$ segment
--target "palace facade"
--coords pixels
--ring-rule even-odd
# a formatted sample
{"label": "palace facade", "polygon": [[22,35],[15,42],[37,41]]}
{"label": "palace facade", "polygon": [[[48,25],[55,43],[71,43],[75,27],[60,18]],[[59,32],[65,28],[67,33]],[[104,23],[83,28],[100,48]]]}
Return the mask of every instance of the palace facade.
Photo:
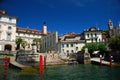
{"label": "palace facade", "polygon": [[31,50],[32,49],[33,39],[37,38],[41,38],[41,37],[49,34],[51,32],[47,32],[47,26],[45,24],[41,27],[44,29],[40,30],[33,29],[27,28],[23,28],[17,27],[16,23],[17,21],[17,19],[18,17],[10,15],[7,14],[5,10],[0,10],[0,51],[4,51],[6,50],[11,51],[15,51],[16,49],[16,38],[20,38],[24,40],[28,43],[28,46],[26,48],[27,50]]}

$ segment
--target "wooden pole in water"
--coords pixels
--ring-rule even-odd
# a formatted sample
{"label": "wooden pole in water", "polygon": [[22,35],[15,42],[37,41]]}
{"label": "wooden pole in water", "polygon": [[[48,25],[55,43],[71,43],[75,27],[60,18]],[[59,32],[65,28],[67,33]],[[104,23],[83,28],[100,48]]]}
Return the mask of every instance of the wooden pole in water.
{"label": "wooden pole in water", "polygon": [[42,80],[42,68],[43,70],[42,65],[43,60],[42,55],[40,55],[39,60],[39,68],[40,76],[40,80]]}
{"label": "wooden pole in water", "polygon": [[110,53],[110,67],[112,67],[112,57]]}
{"label": "wooden pole in water", "polygon": [[8,70],[10,58],[9,57],[5,57],[4,60],[4,70],[3,74],[6,79],[8,71]]}
{"label": "wooden pole in water", "polygon": [[102,55],[100,55],[100,66],[102,66]]}

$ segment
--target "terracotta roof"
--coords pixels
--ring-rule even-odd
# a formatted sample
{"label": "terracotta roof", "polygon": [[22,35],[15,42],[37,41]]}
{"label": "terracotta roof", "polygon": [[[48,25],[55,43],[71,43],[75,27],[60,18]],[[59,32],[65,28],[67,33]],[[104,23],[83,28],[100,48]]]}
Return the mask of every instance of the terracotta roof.
{"label": "terracotta roof", "polygon": [[42,31],[33,29],[27,28],[23,28],[17,27],[17,31],[24,32],[36,32],[34,33],[38,32],[36,33],[42,33]]}
{"label": "terracotta roof", "polygon": [[65,38],[75,38],[75,36],[65,36]]}
{"label": "terracotta roof", "polygon": [[73,38],[80,36],[80,34],[71,33],[67,35],[66,34],[65,39],[70,38],[68,39]]}
{"label": "terracotta roof", "polygon": [[27,28],[25,28],[17,27],[17,32],[21,32],[32,33],[40,34],[44,36],[45,36],[49,34],[51,33],[49,32],[46,33],[48,34],[42,34],[44,33],[40,30],[33,29]]}

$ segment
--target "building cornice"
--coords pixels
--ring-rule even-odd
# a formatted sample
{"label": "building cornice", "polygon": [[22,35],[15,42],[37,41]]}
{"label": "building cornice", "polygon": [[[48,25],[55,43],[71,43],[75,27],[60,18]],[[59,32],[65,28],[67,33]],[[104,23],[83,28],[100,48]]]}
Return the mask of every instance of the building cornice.
{"label": "building cornice", "polygon": [[6,14],[1,14],[0,12],[0,16],[7,17],[15,18],[18,19],[18,17],[16,16],[14,16]]}
{"label": "building cornice", "polygon": [[16,25],[17,24],[8,22],[0,21],[0,23],[6,24],[13,25],[16,27]]}
{"label": "building cornice", "polygon": [[75,42],[83,43],[86,41],[84,40],[71,40],[67,41],[59,41],[59,43],[77,43]]}

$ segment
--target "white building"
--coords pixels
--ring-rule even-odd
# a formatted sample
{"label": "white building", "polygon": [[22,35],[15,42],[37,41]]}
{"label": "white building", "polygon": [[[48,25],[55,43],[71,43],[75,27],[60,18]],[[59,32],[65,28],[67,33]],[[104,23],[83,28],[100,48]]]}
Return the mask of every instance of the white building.
{"label": "white building", "polygon": [[16,38],[20,38],[26,41],[28,45],[26,47],[27,50],[31,50],[32,48],[31,44],[33,44],[33,39],[38,38],[42,38],[40,37],[45,36],[49,34],[51,32],[47,32],[47,27],[44,22],[44,25],[41,27],[44,29],[40,30],[37,30],[28,28],[24,28],[16,27],[17,18],[16,16],[12,16],[7,14],[6,13],[4,10],[0,10],[0,51],[6,51],[4,50],[15,51],[16,49],[16,44],[15,42]]}
{"label": "white building", "polygon": [[[28,50],[32,50],[32,47],[33,41],[35,38],[39,38],[40,39],[44,36],[48,35],[50,32],[47,32],[47,26],[44,24],[43,23],[42,30],[39,30],[27,28],[23,28],[17,27],[16,32],[16,38],[20,38],[25,41],[26,41],[28,45],[27,45],[25,49]],[[40,46],[39,47],[40,49]]]}
{"label": "white building", "polygon": [[102,39],[102,31],[96,28],[96,27],[92,27],[88,29],[83,32],[85,37],[86,43],[99,42],[103,42]]}
{"label": "white building", "polygon": [[15,51],[15,50],[16,45],[15,47],[16,43],[15,45],[16,34],[15,36],[16,32],[16,25],[17,17],[16,16],[12,16],[7,14],[6,13],[4,10],[0,10],[0,51],[8,50]]}
{"label": "white building", "polygon": [[68,33],[64,35],[59,37],[58,48],[58,53],[66,54],[75,53],[79,51],[81,51],[82,48],[85,44],[85,40],[82,39],[83,34],[82,36],[82,34]]}

